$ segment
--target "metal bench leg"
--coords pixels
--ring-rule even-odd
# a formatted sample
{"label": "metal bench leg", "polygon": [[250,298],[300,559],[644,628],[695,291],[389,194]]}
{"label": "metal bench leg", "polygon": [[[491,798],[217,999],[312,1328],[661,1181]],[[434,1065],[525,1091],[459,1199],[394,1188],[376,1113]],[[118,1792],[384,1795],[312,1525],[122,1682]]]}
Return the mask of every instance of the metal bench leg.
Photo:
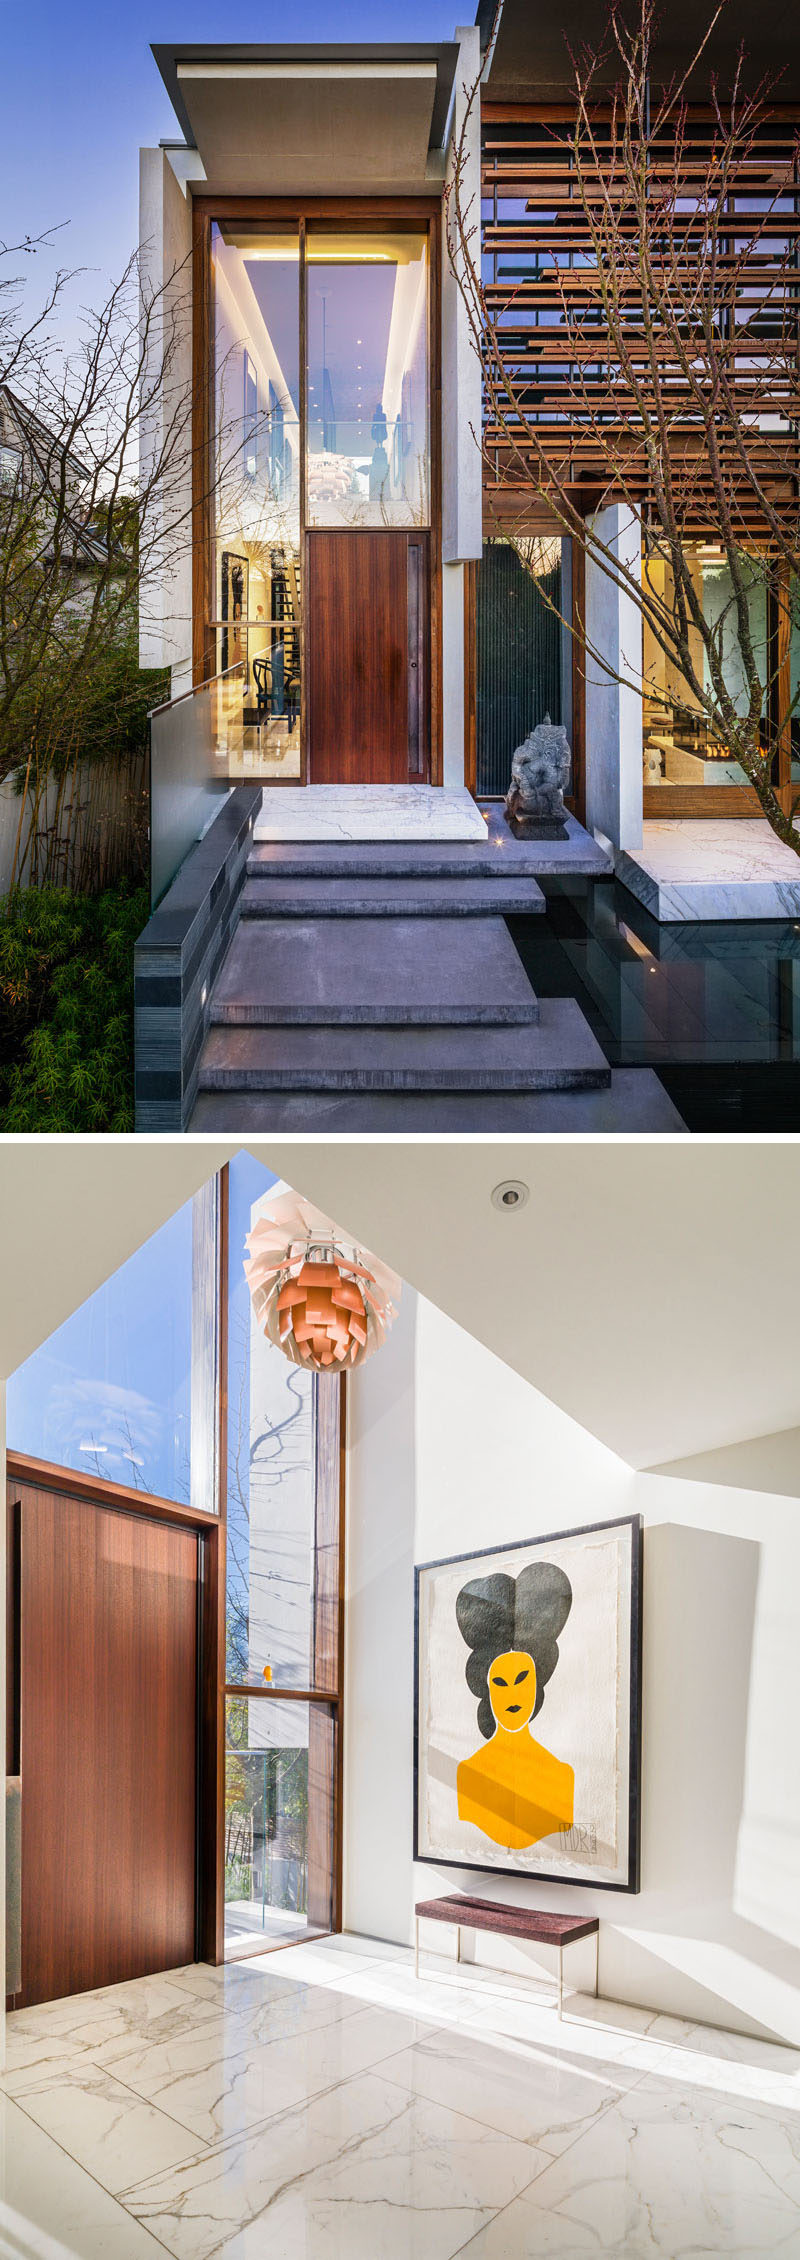
{"label": "metal bench leg", "polygon": [[599,1927],[595,1934],[595,1973],[594,1996],[596,2000],[598,1997],[599,1975]]}
{"label": "metal bench leg", "polygon": [[415,1978],[419,1979],[419,1944],[420,1928],[419,1917],[415,1916]]}
{"label": "metal bench leg", "polygon": [[562,2019],[563,1999],[563,1945],[559,1943],[558,1980],[557,2011],[559,2021]]}
{"label": "metal bench leg", "polygon": [[461,1963],[461,1925],[456,1925],[457,1936],[456,1957],[457,1963]]}

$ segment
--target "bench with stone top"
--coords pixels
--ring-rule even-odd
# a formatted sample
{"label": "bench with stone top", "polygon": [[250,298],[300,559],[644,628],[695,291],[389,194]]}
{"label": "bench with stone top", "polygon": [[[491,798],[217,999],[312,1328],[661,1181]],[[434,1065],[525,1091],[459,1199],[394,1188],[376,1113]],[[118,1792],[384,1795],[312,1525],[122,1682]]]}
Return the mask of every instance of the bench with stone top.
{"label": "bench with stone top", "polygon": [[463,1928],[487,1931],[555,1946],[558,1950],[557,2004],[558,2016],[562,2017],[563,1997],[563,1947],[592,1935],[596,1936],[594,1993],[597,1998],[598,1978],[599,1918],[564,1915],[504,1904],[459,1894],[418,1902],[415,1907],[415,1974],[419,1976],[419,1927],[421,1919],[446,1922],[457,1928],[457,1961],[461,1961],[461,1932]]}

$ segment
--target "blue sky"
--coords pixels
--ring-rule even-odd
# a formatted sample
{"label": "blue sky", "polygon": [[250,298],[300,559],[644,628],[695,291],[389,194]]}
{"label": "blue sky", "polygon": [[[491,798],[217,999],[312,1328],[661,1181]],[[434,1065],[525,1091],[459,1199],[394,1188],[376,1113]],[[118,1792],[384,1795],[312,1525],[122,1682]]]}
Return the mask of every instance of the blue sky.
{"label": "blue sky", "polygon": [[[186,1204],[47,1339],[8,1381],[8,1445],[12,1449],[163,1496],[188,1497],[191,1395],[192,1202]],[[244,1403],[249,1406],[249,1294],[243,1268],[245,1234],[250,1230],[252,1204],[277,1180],[244,1151],[232,1161],[230,1173],[229,1337],[233,1367],[244,1364]],[[237,1375],[231,1371],[232,1399],[238,1400]]]}
{"label": "blue sky", "polygon": [[[294,10],[246,1],[233,13],[202,0],[118,0],[102,7],[97,0],[36,0],[28,9],[17,0],[0,0],[0,50],[4,60],[0,101],[0,234],[7,244],[65,222],[58,237],[58,264],[89,269],[81,286],[88,302],[102,303],[108,278],[117,277],[137,240],[138,148],[179,132],[149,48],[151,41],[343,40],[396,38],[430,40],[451,36],[459,13],[451,0],[307,0]],[[40,253],[34,264],[42,283],[52,270],[57,254]]]}

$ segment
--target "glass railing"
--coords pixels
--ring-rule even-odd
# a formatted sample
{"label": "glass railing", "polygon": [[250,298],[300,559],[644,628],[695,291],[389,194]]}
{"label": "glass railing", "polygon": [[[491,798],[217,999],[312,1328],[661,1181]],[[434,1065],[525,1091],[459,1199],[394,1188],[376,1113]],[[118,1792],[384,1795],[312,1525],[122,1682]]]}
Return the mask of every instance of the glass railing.
{"label": "glass railing", "polygon": [[242,758],[244,669],[240,664],[155,710],[150,716],[150,816],[151,906],[156,907],[190,850],[203,835],[215,815]]}

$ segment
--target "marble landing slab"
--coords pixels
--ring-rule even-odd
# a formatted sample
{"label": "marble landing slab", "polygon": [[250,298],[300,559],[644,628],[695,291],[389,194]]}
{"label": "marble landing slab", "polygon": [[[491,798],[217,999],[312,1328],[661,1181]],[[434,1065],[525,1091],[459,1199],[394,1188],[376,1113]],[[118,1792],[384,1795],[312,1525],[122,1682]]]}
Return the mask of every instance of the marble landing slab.
{"label": "marble landing slab", "polygon": [[419,786],[309,786],[301,789],[265,787],[260,815],[255,820],[253,841],[313,842],[470,841],[487,845],[487,823],[467,791]]}
{"label": "marble landing slab", "polygon": [[187,2168],[158,2176],[126,2192],[125,2207],[179,2260],[311,2260],[449,2260],[544,2168],[546,2155],[438,2104],[413,2098],[376,2073],[357,2078],[237,2140],[219,2146]]}
{"label": "marble landing slab", "polygon": [[468,2246],[468,2260],[530,2260],[533,2254],[556,2260],[673,2260],[763,2260],[772,2253],[793,2260],[800,2254],[800,2119],[718,2099],[648,2077],[538,2178]]}
{"label": "marble landing slab", "polygon": [[793,919],[800,916],[800,857],[773,834],[765,819],[660,819],[645,822],[641,849],[618,850],[615,857],[616,876],[655,918],[663,923]]}

